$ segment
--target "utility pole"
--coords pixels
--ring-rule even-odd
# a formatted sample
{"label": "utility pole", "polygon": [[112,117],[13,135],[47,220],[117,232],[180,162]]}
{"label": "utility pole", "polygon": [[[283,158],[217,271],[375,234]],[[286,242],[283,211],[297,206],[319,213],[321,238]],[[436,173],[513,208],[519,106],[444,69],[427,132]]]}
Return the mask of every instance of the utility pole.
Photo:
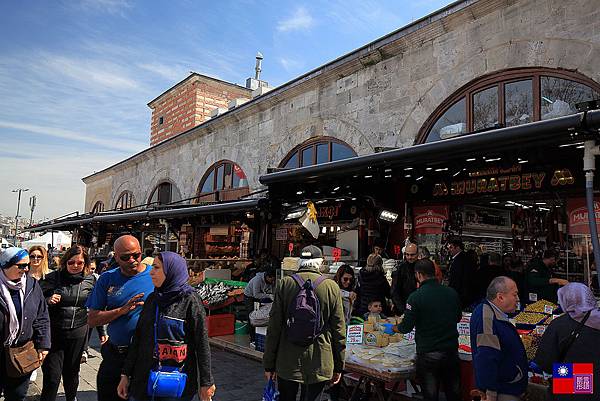
{"label": "utility pole", "polygon": [[36,195],[30,197],[29,202],[31,212],[30,217],[30,226],[33,225],[33,215],[36,205]]}
{"label": "utility pole", "polygon": [[18,198],[17,211],[15,220],[15,233],[14,240],[15,244],[14,245],[16,246],[17,237],[18,233],[18,222],[20,207],[21,193],[29,190],[28,188],[26,189],[21,188],[17,189],[11,191],[14,193],[18,193]]}

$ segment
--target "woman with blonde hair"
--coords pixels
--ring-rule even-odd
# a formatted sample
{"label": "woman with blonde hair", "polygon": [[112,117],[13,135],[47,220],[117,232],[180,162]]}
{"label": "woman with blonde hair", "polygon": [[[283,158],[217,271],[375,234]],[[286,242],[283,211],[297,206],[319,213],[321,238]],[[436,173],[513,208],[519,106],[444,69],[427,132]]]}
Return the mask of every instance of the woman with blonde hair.
{"label": "woman with blonde hair", "polygon": [[43,246],[35,245],[29,248],[30,266],[30,275],[37,280],[43,279],[50,271],[48,263],[48,254],[46,250]]}
{"label": "woman with blonde hair", "polygon": [[40,401],[55,401],[62,376],[65,393],[66,401],[75,401],[79,382],[80,361],[87,341],[88,331],[86,302],[96,282],[96,277],[90,273],[90,259],[86,249],[79,245],[74,245],[62,257],[58,270],[51,272],[40,282],[48,307],[51,326],[51,349],[42,366],[43,376],[43,387]]}

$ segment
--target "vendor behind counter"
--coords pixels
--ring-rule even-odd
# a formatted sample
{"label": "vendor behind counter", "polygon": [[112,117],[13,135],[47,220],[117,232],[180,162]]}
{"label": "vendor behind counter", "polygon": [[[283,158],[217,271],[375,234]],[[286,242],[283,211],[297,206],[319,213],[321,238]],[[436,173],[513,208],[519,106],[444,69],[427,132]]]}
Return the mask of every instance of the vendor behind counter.
{"label": "vendor behind counter", "polygon": [[[552,278],[553,268],[557,265],[558,256],[555,250],[546,250],[541,258],[535,258],[531,260],[527,270],[526,284],[528,293],[523,296],[524,300],[536,301],[534,300],[544,299],[554,303],[558,302],[557,293],[558,288],[569,283],[566,279]],[[537,298],[533,300],[529,294],[536,294]]]}

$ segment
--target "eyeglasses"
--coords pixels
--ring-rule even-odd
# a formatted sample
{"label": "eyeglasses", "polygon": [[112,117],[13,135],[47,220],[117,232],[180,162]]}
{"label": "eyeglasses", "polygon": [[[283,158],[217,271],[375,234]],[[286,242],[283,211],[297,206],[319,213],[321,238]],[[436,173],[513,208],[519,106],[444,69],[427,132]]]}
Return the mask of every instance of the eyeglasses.
{"label": "eyeglasses", "polygon": [[29,255],[30,259],[37,260],[42,260],[43,258],[43,256],[41,255]]}
{"label": "eyeglasses", "polygon": [[20,270],[24,270],[30,267],[30,264],[28,263],[25,263],[21,264],[16,264],[16,265]]}
{"label": "eyeglasses", "polygon": [[76,265],[77,267],[81,267],[84,266],[85,262],[81,261],[69,260],[67,261],[67,265],[71,266]]}
{"label": "eyeglasses", "polygon": [[124,262],[127,262],[133,257],[135,261],[141,257],[141,253],[133,253],[131,254],[124,254],[119,256],[119,259]]}

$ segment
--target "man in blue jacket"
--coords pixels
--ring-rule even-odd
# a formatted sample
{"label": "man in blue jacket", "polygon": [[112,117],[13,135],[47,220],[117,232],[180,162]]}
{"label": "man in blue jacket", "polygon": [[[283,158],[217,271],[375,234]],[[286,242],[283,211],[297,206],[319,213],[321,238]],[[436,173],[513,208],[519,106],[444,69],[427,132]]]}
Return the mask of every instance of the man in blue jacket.
{"label": "man in blue jacket", "polygon": [[501,276],[493,279],[487,289],[486,300],[476,307],[472,315],[470,325],[471,344],[476,383],[478,388],[486,393],[486,401],[518,401],[526,389],[528,378],[527,374],[528,364],[524,347],[515,326],[509,322],[507,314],[515,312],[519,300],[516,282],[507,277]]}

